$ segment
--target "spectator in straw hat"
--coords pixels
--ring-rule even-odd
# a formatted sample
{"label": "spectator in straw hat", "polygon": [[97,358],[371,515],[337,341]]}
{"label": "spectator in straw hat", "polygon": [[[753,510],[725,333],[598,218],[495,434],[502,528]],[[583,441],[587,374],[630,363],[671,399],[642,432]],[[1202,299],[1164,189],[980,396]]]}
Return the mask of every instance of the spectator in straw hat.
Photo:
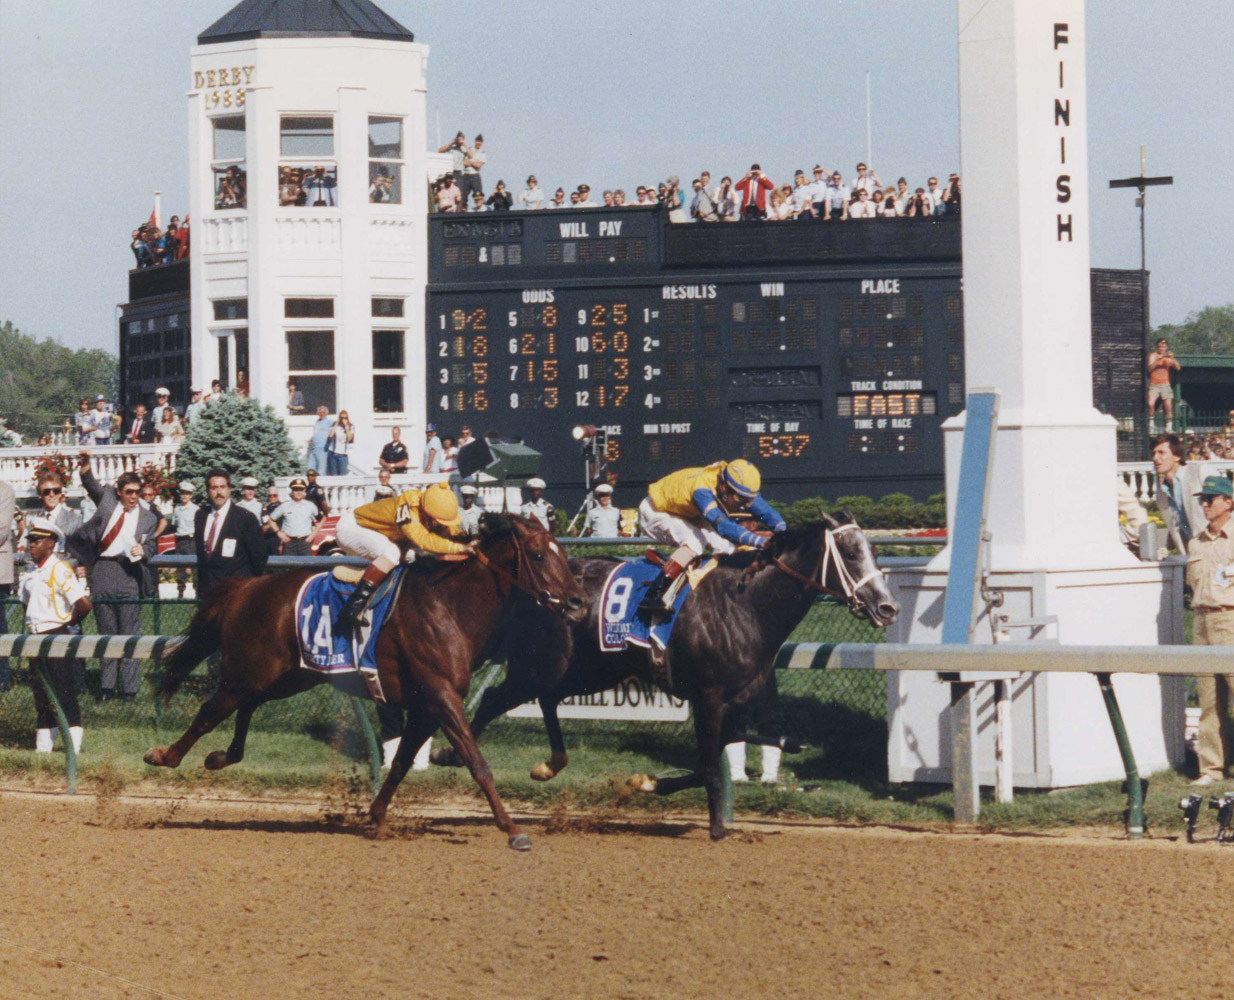
{"label": "spectator in straw hat", "polygon": [[[22,578],[19,591],[25,611],[25,623],[28,633],[42,635],[80,633],[80,623],[92,609],[84,581],[78,578],[73,568],[56,553],[56,548],[63,545],[65,537],[61,528],[45,517],[31,517],[27,531],[28,551],[34,567]],[[38,657],[32,660],[30,674],[36,712],[36,752],[51,753],[53,741],[52,732],[57,723],[56,712],[41,683],[41,675],[46,677],[52,688],[69,724],[69,735],[75,751],[80,751],[83,733],[73,674],[73,658]]]}

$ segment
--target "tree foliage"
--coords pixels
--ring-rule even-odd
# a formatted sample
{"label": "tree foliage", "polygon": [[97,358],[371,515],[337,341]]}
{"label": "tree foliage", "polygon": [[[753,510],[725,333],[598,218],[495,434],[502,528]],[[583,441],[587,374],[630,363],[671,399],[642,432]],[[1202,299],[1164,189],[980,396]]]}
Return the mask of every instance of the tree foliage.
{"label": "tree foliage", "polygon": [[19,330],[9,321],[4,321],[0,326],[0,412],[6,419],[8,426],[29,438],[58,428],[76,412],[79,399],[85,397],[92,401],[101,392],[110,400],[115,400],[118,392],[118,361],[114,355],[102,349],[70,349],[50,339],[40,340]]}
{"label": "tree foliage", "polygon": [[230,474],[236,486],[238,479],[251,475],[258,479],[262,491],[279,476],[289,475],[298,470],[297,454],[283,419],[272,407],[234,393],[226,393],[218,400],[208,404],[190,426],[176,459],[176,475],[179,480],[189,479],[196,485],[198,502],[205,496],[205,475],[212,468],[221,467]]}
{"label": "tree foliage", "polygon": [[1182,324],[1164,324],[1154,329],[1149,347],[1150,351],[1158,338],[1165,337],[1175,354],[1234,355],[1234,303],[1221,306],[1210,306],[1190,314]]}

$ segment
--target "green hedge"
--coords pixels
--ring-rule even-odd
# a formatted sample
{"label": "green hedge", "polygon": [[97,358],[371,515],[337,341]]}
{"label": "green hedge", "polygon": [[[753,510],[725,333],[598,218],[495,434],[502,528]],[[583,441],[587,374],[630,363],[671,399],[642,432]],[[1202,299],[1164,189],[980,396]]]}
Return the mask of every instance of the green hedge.
{"label": "green hedge", "polygon": [[944,493],[935,494],[922,503],[903,493],[892,493],[878,500],[865,496],[840,496],[833,502],[820,497],[805,499],[787,505],[772,501],[772,505],[783,515],[791,528],[818,520],[821,510],[833,515],[847,509],[864,529],[917,529],[946,527],[946,511]]}

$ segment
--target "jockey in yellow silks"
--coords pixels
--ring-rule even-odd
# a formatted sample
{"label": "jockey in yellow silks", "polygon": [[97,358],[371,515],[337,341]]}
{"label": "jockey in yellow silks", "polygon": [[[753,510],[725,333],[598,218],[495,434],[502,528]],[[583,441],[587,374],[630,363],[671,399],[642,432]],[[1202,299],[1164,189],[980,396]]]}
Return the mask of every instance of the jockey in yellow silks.
{"label": "jockey in yellow silks", "polygon": [[342,514],[336,529],[336,542],[345,552],[373,560],[339,614],[339,625],[354,628],[360,624],[367,605],[377,587],[402,557],[400,546],[407,547],[409,560],[417,550],[441,555],[470,553],[478,543],[453,540],[462,537],[457,499],[446,483],[436,483],[424,489],[407,489],[395,497],[383,498]]}
{"label": "jockey in yellow silks", "polygon": [[709,552],[730,553],[738,546],[763,547],[771,533],[748,530],[732,518],[733,513],[746,512],[760,519],[772,532],[786,529],[785,521],[760,495],[761,478],[757,469],[743,458],[730,462],[719,462],[700,468],[682,469],[653,483],[639,508],[639,525],[642,533],[661,542],[676,544],[677,548],[664,566],[661,575],[650,587],[639,608],[640,613],[650,615],[664,610],[664,596],[670,584],[695,558]]}

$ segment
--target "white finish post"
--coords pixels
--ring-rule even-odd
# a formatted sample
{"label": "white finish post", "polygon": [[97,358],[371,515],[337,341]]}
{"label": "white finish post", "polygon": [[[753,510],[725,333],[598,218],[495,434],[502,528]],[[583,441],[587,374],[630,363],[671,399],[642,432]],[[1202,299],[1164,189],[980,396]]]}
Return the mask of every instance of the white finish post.
{"label": "white finish post", "polygon": [[[1002,396],[987,523],[991,536],[989,585],[1005,594],[1004,612],[1014,621],[1056,615],[1058,642],[1145,644],[1177,641],[1163,606],[1178,598],[1176,567],[1136,562],[1118,541],[1114,420],[1092,408],[1085,29],[1083,0],[958,0],[966,377],[969,385],[992,386]],[[1090,678],[1047,676],[1018,687],[1013,702],[1016,784],[1046,788],[1119,777],[1123,768],[1097,686]],[[948,702],[945,686],[905,674],[890,680],[889,772],[892,780],[949,780],[949,763],[936,749],[945,745],[939,714]],[[1120,677],[1115,681],[1143,772],[1181,761],[1181,693],[1154,680]],[[923,571],[896,571],[890,575],[903,609],[890,641],[937,642],[942,589],[951,554],[946,549]],[[953,525],[964,414],[945,423],[948,523]],[[995,783],[994,726],[982,726],[978,767],[983,784]],[[1024,641],[1031,631],[1010,629],[1013,640]]]}

